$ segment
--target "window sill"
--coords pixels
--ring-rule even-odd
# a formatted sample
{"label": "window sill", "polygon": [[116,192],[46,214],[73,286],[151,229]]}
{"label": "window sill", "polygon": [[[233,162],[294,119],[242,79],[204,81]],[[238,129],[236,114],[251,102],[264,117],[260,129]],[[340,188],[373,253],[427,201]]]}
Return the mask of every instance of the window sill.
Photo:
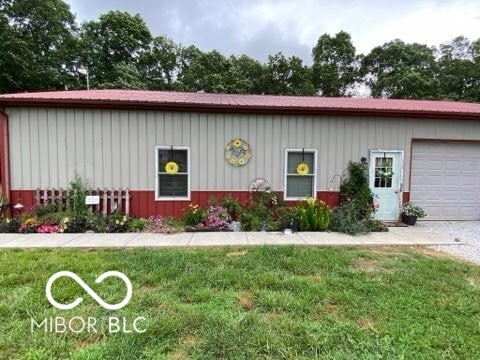
{"label": "window sill", "polygon": [[190,196],[186,197],[155,197],[155,201],[190,201]]}
{"label": "window sill", "polygon": [[315,196],[311,196],[313,197],[284,197],[284,201],[304,201],[308,199],[313,198],[315,201],[317,197]]}

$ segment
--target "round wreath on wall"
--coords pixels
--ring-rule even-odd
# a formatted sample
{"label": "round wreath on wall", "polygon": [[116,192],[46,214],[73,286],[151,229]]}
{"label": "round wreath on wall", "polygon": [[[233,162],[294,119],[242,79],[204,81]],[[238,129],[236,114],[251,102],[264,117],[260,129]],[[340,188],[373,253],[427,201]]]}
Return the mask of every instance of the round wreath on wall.
{"label": "round wreath on wall", "polygon": [[252,155],[251,149],[249,144],[245,141],[239,138],[236,138],[229,142],[225,147],[225,158],[228,163],[234,166],[243,166],[248,163]]}

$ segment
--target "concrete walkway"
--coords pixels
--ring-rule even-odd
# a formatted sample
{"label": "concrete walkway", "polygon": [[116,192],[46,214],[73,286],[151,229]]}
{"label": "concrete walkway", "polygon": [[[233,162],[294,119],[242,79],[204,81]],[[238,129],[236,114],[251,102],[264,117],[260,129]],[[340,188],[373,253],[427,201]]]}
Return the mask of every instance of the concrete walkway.
{"label": "concrete walkway", "polygon": [[86,248],[125,247],[194,247],[227,246],[272,245],[335,246],[396,245],[419,245],[423,246],[442,245],[461,245],[453,238],[416,227],[392,227],[389,232],[373,233],[367,235],[353,236],[338,233],[302,232],[291,234],[285,234],[278,232],[221,232],[183,233],[168,235],[149,233],[134,233],[112,234],[95,233],[65,234],[0,234],[0,248]]}

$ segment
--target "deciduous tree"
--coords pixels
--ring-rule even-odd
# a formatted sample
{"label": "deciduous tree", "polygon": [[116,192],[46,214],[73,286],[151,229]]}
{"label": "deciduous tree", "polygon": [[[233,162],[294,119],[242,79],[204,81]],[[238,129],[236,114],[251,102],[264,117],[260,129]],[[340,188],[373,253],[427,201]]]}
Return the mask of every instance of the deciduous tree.
{"label": "deciduous tree", "polygon": [[269,56],[263,79],[263,88],[265,93],[283,95],[313,95],[315,91],[311,79],[311,69],[304,65],[301,59],[295,56],[287,58],[280,52]]}
{"label": "deciduous tree", "polygon": [[312,49],[313,65],[313,82],[316,92],[325,96],[344,96],[348,94],[348,91],[358,79],[359,62],[350,35],[343,31],[341,31],[333,37],[327,34],[322,35],[318,40],[316,46]]}
{"label": "deciduous tree", "polygon": [[407,99],[426,99],[437,98],[439,94],[439,82],[436,76],[436,65],[434,53],[434,49],[417,43],[411,44],[407,44],[398,39],[375,48],[362,60],[361,71],[364,76],[365,83],[371,88],[372,94],[375,97],[402,98]]}
{"label": "deciduous tree", "polygon": [[[138,66],[139,58],[141,53],[148,50],[152,38],[149,30],[144,21],[139,14],[133,16],[125,12],[115,11],[111,11],[101,15],[98,21],[90,21],[83,24],[80,39],[80,52],[79,61],[80,65],[88,67],[90,75],[92,86],[104,87],[108,84],[116,83],[120,68],[127,69],[132,76],[132,69]],[[135,78],[135,84],[141,79],[140,73]],[[127,87],[131,87],[122,81],[119,85],[123,84]],[[124,80],[132,77],[130,76],[125,76]]]}
{"label": "deciduous tree", "polygon": [[60,0],[44,0],[40,1],[24,0],[1,0],[0,5],[0,91],[4,92],[60,89],[69,83],[68,65],[72,62],[76,47],[75,33],[76,29],[74,17],[68,5]]}

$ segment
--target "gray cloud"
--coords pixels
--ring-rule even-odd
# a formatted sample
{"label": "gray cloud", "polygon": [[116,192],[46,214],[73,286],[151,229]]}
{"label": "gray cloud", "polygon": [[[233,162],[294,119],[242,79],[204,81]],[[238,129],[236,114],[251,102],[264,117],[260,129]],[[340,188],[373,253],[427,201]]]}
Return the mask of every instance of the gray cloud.
{"label": "gray cloud", "polygon": [[480,23],[477,15],[480,11],[480,3],[476,0],[407,0],[400,2],[388,2],[377,0],[348,0],[340,2],[330,2],[314,0],[235,0],[192,1],[188,0],[103,0],[67,0],[79,21],[98,19],[100,14],[113,10],[126,11],[133,14],[139,13],[145,21],[153,35],[166,35],[176,42],[185,45],[194,45],[205,51],[216,49],[227,56],[234,54],[246,54],[264,62],[269,55],[281,51],[288,56],[295,55],[303,59],[306,64],[311,63],[311,50],[319,36],[325,33],[334,34],[342,30],[349,32],[357,49],[364,53],[374,47],[396,38],[411,42],[415,41],[435,45],[448,41],[461,34],[473,39],[480,37]]}
{"label": "gray cloud", "polygon": [[262,61],[266,61],[269,54],[272,55],[280,51],[286,56],[290,56],[294,55],[303,59],[305,63],[310,63],[311,55],[311,48],[300,44],[297,38],[292,34],[281,32],[278,26],[272,23],[269,23],[242,45],[244,49],[245,53]]}

